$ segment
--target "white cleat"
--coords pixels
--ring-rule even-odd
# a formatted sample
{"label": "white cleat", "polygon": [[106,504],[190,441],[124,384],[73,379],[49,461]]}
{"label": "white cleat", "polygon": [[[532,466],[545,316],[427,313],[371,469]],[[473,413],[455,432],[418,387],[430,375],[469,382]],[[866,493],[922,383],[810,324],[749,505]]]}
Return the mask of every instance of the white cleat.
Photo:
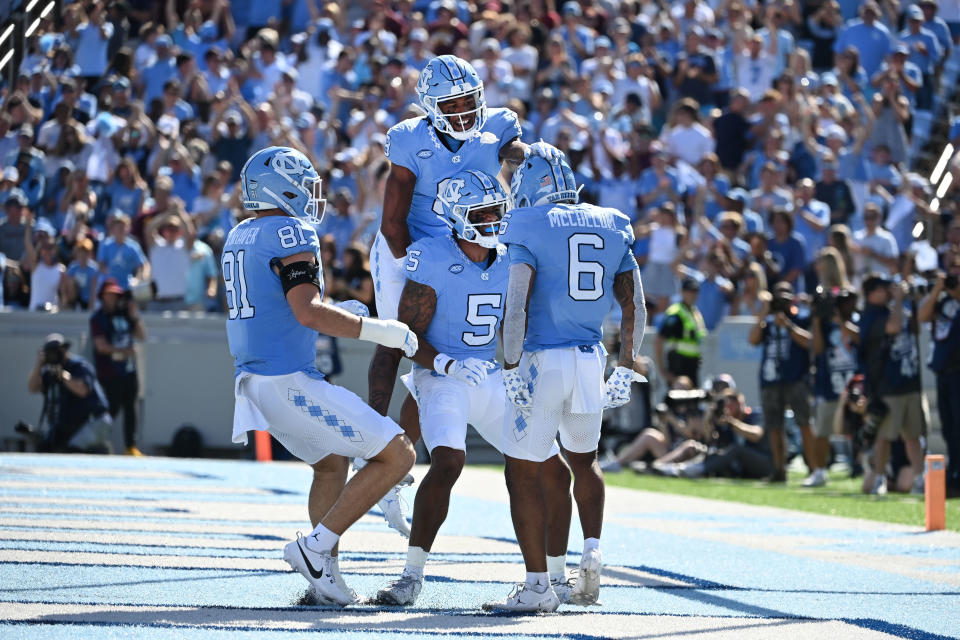
{"label": "white cleat", "polygon": [[567,604],[572,593],[575,581],[571,579],[561,581],[559,580],[551,580],[550,584],[558,598],[560,604]]}
{"label": "white cleat", "polygon": [[386,587],[378,591],[374,599],[375,603],[379,604],[399,606],[406,606],[414,604],[422,589],[424,576],[404,571],[399,578],[393,581]]}
{"label": "white cleat", "polygon": [[523,613],[537,613],[541,612],[548,613],[556,611],[560,604],[559,598],[549,584],[543,592],[538,592],[523,582],[515,586],[506,600],[485,603],[481,606],[485,611]]}
{"label": "white cleat", "polygon": [[400,487],[403,485],[396,485],[378,502],[378,506],[382,512],[390,528],[394,529],[400,533],[404,538],[409,538],[411,530],[409,522],[406,517],[405,512],[405,505],[400,493]]}
{"label": "white cleat", "polygon": [[601,554],[599,549],[591,549],[582,556],[577,579],[569,598],[569,603],[581,606],[588,606],[597,603],[599,597],[600,581],[602,566]]}
{"label": "white cleat", "polygon": [[[398,484],[391,488],[383,498],[378,501],[378,506],[383,514],[389,526],[399,532],[405,539],[410,537],[410,525],[405,514],[405,505],[400,494],[400,488],[412,485],[415,481],[413,475],[408,473]],[[361,458],[353,458],[353,471],[358,471],[367,465],[367,461]]]}
{"label": "white cleat", "polygon": [[326,604],[342,606],[353,604],[357,601],[357,594],[349,589],[339,576],[336,560],[329,552],[319,552],[312,549],[306,544],[309,537],[298,536],[297,540],[286,545],[284,551],[284,559],[293,569],[305,577],[314,589],[318,604]]}

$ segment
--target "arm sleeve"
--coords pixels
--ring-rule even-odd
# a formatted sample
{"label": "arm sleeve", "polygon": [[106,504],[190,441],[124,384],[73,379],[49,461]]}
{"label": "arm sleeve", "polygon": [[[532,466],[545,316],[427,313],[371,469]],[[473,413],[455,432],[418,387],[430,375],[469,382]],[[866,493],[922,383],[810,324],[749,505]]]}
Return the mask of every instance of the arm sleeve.
{"label": "arm sleeve", "polygon": [[386,157],[393,163],[405,167],[418,177],[420,174],[418,164],[415,155],[415,149],[413,149],[408,136],[403,134],[408,132],[398,126],[393,127],[387,132],[385,148],[384,149]]}
{"label": "arm sleeve", "polygon": [[505,361],[510,364],[519,363],[522,353],[526,327],[527,311],[526,307],[529,289],[533,273],[520,264],[512,263],[510,267],[510,272],[507,291],[505,314],[503,324],[503,344]]}
{"label": "arm sleeve", "polygon": [[635,267],[632,272],[634,280],[634,303],[635,307],[634,312],[633,342],[632,356],[635,361],[640,354],[640,349],[645,332],[647,321],[647,312],[645,304],[645,299],[639,270]]}

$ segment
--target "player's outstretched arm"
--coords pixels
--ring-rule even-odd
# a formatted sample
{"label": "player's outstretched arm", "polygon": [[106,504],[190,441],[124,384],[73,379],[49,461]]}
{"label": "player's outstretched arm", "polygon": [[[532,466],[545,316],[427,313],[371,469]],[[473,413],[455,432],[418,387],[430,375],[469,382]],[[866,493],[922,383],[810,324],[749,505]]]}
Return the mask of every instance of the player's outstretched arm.
{"label": "player's outstretched arm", "polygon": [[397,164],[392,164],[385,187],[385,196],[380,230],[388,244],[395,258],[399,259],[405,258],[407,249],[411,242],[407,219],[412,201],[417,178],[415,174],[407,168]]}
{"label": "player's outstretched arm", "polygon": [[298,322],[312,329],[334,337],[354,338],[374,342],[393,349],[402,349],[409,357],[417,351],[417,336],[403,324],[393,320],[365,319],[322,300],[318,266],[314,253],[304,252],[281,259],[276,267],[288,302]]}

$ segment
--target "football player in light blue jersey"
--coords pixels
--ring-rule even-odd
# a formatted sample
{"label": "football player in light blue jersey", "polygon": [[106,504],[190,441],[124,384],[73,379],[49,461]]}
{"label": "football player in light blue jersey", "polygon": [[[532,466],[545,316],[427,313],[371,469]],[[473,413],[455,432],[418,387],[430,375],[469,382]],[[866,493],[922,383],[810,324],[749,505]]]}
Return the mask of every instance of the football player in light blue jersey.
{"label": "football player in light blue jersey", "polygon": [[[451,55],[443,55],[430,60],[421,72],[416,89],[420,105],[427,115],[399,122],[388,131],[385,151],[392,164],[387,181],[381,226],[371,251],[371,264],[378,313],[381,318],[396,318],[399,299],[405,283],[404,264],[410,242],[427,237],[448,234],[447,226],[441,221],[442,209],[438,197],[454,174],[467,169],[478,170],[492,176],[499,175],[503,162],[512,170],[531,154],[554,156],[560,151],[542,142],[529,146],[519,140],[521,131],[516,114],[507,109],[486,107],[481,79],[470,63]],[[370,405],[383,414],[387,414],[401,356],[400,352],[377,348],[368,375]],[[408,395],[403,407],[400,423],[412,434],[416,427],[416,405]]]}
{"label": "football player in light blue jersey", "polygon": [[[503,442],[513,521],[527,570],[527,583],[502,602],[485,604],[489,610],[548,611],[556,608],[557,599],[547,584],[545,549],[546,504],[538,484],[543,464],[558,433],[574,474],[574,490],[585,541],[578,577],[568,600],[581,605],[597,603],[601,563],[599,545],[604,497],[603,477],[596,459],[603,409],[628,403],[631,382],[640,378],[638,358],[646,317],[638,267],[631,250],[634,238],[628,217],[618,211],[579,203],[573,173],[566,161],[529,157],[514,173],[510,190],[515,206],[501,226],[500,240],[508,246],[511,263],[503,330],[505,363],[503,376],[510,404],[504,420]],[[601,346],[602,324],[615,298],[622,308],[619,363],[611,378],[604,384],[605,352]]]}
{"label": "football player in light blue jersey", "polygon": [[[224,247],[221,263],[229,308],[227,328],[229,346],[236,366],[233,442],[245,443],[247,430],[266,429],[293,454],[314,467],[314,485],[310,491],[309,511],[314,531],[285,546],[284,559],[309,581],[320,603],[346,605],[359,600],[339,575],[336,547],[340,536],[409,471],[416,458],[411,443],[396,423],[372,410],[350,391],[327,383],[315,367],[315,346],[319,332],[338,337],[357,338],[400,349],[410,357],[417,351],[417,336],[398,320],[371,320],[324,302],[319,247],[313,225],[319,223],[324,203],[320,196],[320,178],[304,154],[287,147],[270,147],[252,155],[241,171],[242,205],[258,213],[231,230]],[[370,463],[344,486],[346,470],[344,455],[367,459]]]}
{"label": "football player in light blue jersey", "polygon": [[[419,406],[421,435],[430,454],[430,467],[417,492],[406,565],[401,576],[377,593],[376,602],[404,606],[413,604],[423,587],[425,562],[448,511],[451,491],[464,463],[468,422],[500,452],[506,395],[501,374],[495,362],[496,338],[502,318],[509,270],[508,259],[499,246],[497,233],[508,204],[508,196],[495,176],[476,170],[466,170],[451,176],[440,195],[446,235],[422,238],[409,246],[405,268],[407,281],[400,299],[398,318],[418,334],[419,344],[413,372],[403,378]],[[555,444],[544,468],[544,487],[551,517],[549,549],[559,563],[558,588],[569,589],[563,578],[572,503],[569,495],[570,475]]]}

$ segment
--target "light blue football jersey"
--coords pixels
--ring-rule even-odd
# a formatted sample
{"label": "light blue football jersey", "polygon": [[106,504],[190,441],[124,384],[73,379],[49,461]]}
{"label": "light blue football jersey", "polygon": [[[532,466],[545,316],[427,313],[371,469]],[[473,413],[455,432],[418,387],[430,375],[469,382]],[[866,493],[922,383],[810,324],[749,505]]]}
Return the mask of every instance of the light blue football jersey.
{"label": "light blue football jersey", "polygon": [[230,351],[235,360],[236,374],[246,372],[263,375],[282,375],[301,371],[318,378],[323,377],[315,367],[317,332],[299,323],[287,301],[279,277],[270,266],[271,260],[305,252],[314,253],[320,261],[320,250],[316,231],[309,225],[296,218],[285,216],[268,216],[246,220],[229,231],[221,260],[221,270],[226,289],[228,307],[227,332]]}
{"label": "light blue football jersey", "polygon": [[616,274],[638,268],[631,249],[635,239],[629,218],[617,210],[586,204],[549,204],[512,210],[506,217],[506,230],[501,224],[500,241],[508,245],[510,262],[527,264],[536,269],[528,312],[528,324],[524,348],[528,352],[582,345],[595,345],[601,341],[603,321],[614,301],[613,282]]}
{"label": "light blue football jersey", "polygon": [[412,244],[408,249],[404,272],[408,279],[430,287],[436,292],[437,301],[434,316],[424,336],[426,340],[440,352],[458,360],[471,357],[492,361],[495,357],[497,332],[502,320],[510,263],[505,255],[498,255],[492,264],[472,262],[462,251],[448,230],[447,235],[422,239]]}
{"label": "light blue football jersey", "polygon": [[387,133],[385,152],[390,161],[409,169],[417,178],[407,222],[413,242],[425,237],[447,235],[448,228],[439,216],[437,197],[445,186],[445,180],[464,169],[480,170],[492,176],[498,176],[501,166],[499,151],[505,144],[522,134],[515,112],[502,108],[492,108],[487,110],[487,118],[480,134],[464,142],[457,151],[450,151],[440,140],[428,117],[411,118],[394,125]]}

